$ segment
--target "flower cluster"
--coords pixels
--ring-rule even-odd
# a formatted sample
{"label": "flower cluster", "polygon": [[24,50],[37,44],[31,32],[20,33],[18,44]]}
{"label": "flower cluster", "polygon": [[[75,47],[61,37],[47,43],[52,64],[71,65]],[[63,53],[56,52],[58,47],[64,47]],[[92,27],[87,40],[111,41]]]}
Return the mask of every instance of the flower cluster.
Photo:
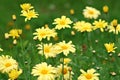
{"label": "flower cluster", "polygon": [[25,4],[21,4],[20,6],[22,9],[21,14],[22,12],[21,16],[27,17],[25,19],[25,23],[27,20],[31,20],[31,18],[38,18],[38,16],[39,14],[35,12],[34,8],[33,10],[34,7],[30,5],[32,4],[27,3],[23,3]]}

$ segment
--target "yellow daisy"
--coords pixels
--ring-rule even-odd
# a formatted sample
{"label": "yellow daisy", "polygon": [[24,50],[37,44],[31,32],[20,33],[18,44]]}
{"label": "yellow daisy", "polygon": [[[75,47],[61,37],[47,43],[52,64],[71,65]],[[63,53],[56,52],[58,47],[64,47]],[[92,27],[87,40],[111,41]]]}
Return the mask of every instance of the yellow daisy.
{"label": "yellow daisy", "polygon": [[33,5],[32,7],[30,3],[23,3],[25,4],[21,4],[20,7],[25,11],[27,11],[33,8]]}
{"label": "yellow daisy", "polygon": [[33,10],[23,11],[22,12],[21,16],[27,17],[25,19],[25,23],[27,20],[31,20],[31,18],[38,18],[38,15],[40,15],[36,13],[34,9]]}
{"label": "yellow daisy", "polygon": [[[49,44],[43,44],[43,48],[41,48],[41,45],[38,45],[38,49],[39,49],[39,54],[41,54],[41,55],[45,55],[46,60],[48,57],[56,57],[56,53],[54,49],[54,45],[52,43],[49,43]],[[45,51],[43,52],[43,51]],[[44,54],[43,54],[44,53]]]}
{"label": "yellow daisy", "polygon": [[16,80],[22,72],[22,69],[15,69],[11,70],[8,74],[9,78],[8,80]]}
{"label": "yellow daisy", "polygon": [[55,68],[50,65],[49,65],[45,62],[40,63],[42,64],[38,64],[33,67],[31,74],[34,76],[38,76],[38,79],[36,80],[55,80],[55,76],[56,72]]}
{"label": "yellow daisy", "polygon": [[115,53],[115,49],[118,47],[114,47],[114,43],[105,43],[104,45],[108,53],[112,52]]}
{"label": "yellow daisy", "polygon": [[92,7],[88,7],[88,6],[83,10],[83,14],[85,18],[93,19],[91,18],[96,19],[97,19],[100,14],[101,14],[100,11]]}
{"label": "yellow daisy", "polygon": [[102,33],[104,30],[108,25],[108,23],[104,20],[99,19],[99,21],[94,21],[93,26],[94,24],[94,29],[98,29],[98,27],[101,31]]}
{"label": "yellow daisy", "polygon": [[114,19],[108,27],[109,32],[113,32],[114,34],[118,34],[120,31],[120,23],[119,25],[116,19]]}
{"label": "yellow daisy", "polygon": [[0,55],[0,71],[3,73],[7,72],[5,73],[7,73],[13,69],[17,69],[18,67],[18,63],[15,61],[17,60],[15,60],[11,57],[7,55],[6,56],[2,55],[1,57]]}
{"label": "yellow daisy", "polygon": [[90,69],[86,71],[88,72],[85,72],[85,71],[81,69],[80,71],[83,73],[78,77],[78,80],[99,80],[99,77],[97,77],[101,74],[95,72],[97,71],[94,69]]}
{"label": "yellow daisy", "polygon": [[69,19],[71,18],[67,18],[66,16],[61,16],[61,18],[58,18],[54,19],[54,23],[52,24],[56,24],[55,29],[58,29],[59,30],[63,28],[63,29],[66,28],[71,28],[70,24],[73,22]]}
{"label": "yellow daisy", "polygon": [[75,23],[74,24],[73,28],[80,32],[86,32],[84,31],[91,32],[92,30],[92,25],[90,23],[83,21],[79,21]]}
{"label": "yellow daisy", "polygon": [[22,30],[20,29],[12,29],[8,32],[10,33],[5,33],[5,37],[7,40],[10,36],[11,37],[15,40],[13,40],[13,44],[16,44],[17,42],[16,38],[17,39],[18,39],[22,33]]}
{"label": "yellow daisy", "polygon": [[13,37],[13,39],[20,37],[20,34],[22,34],[22,30],[20,29],[12,29],[11,31],[10,29],[9,36]]}
{"label": "yellow daisy", "polygon": [[32,34],[35,35],[33,39],[37,39],[41,41],[43,39],[47,38],[47,40],[50,40],[50,37],[56,37],[57,34],[54,29],[50,29],[47,27],[48,28],[41,27],[43,28],[39,28],[35,30],[37,31]]}
{"label": "yellow daisy", "polygon": [[74,73],[69,69],[72,68],[66,65],[64,65],[64,70],[62,64],[60,64],[57,68],[57,75],[59,79],[61,75],[64,75],[64,80],[72,80],[72,77]]}
{"label": "yellow daisy", "polygon": [[114,34],[118,34],[120,31],[120,24],[119,24],[115,27],[110,25],[109,27],[108,25],[109,32],[113,32]]}
{"label": "yellow daisy", "polygon": [[69,41],[67,44],[65,41],[61,41],[63,42],[60,42],[56,44],[56,48],[58,48],[59,53],[63,52],[63,53],[66,57],[70,52],[74,53],[76,51],[75,47],[76,46],[72,44],[72,41]]}

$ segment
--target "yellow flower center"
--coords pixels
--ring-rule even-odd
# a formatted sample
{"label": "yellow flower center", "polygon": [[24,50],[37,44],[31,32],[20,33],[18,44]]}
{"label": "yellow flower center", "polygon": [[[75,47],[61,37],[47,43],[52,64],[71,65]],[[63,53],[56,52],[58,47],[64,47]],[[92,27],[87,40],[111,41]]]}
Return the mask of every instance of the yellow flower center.
{"label": "yellow flower center", "polygon": [[87,74],[85,76],[87,79],[91,79],[92,78],[92,74]]}
{"label": "yellow flower center", "polygon": [[50,49],[48,48],[44,48],[44,52],[46,53],[49,53],[50,51]]}
{"label": "yellow flower center", "polygon": [[47,69],[43,69],[41,72],[43,75],[44,73],[44,75],[48,73],[48,70]]}
{"label": "yellow flower center", "polygon": [[28,15],[28,17],[33,17],[35,14],[33,12],[29,12]]}
{"label": "yellow flower center", "polygon": [[98,27],[103,27],[103,23],[101,22],[99,22],[98,25]]}
{"label": "yellow flower center", "polygon": [[44,33],[40,33],[39,35],[43,37],[43,36],[47,35]]}
{"label": "yellow flower center", "polygon": [[5,67],[10,67],[11,65],[11,63],[7,63],[6,62]]}
{"label": "yellow flower center", "polygon": [[90,9],[89,14],[93,15],[94,13],[95,12],[91,10]]}
{"label": "yellow flower center", "polygon": [[62,46],[61,46],[63,50],[66,50],[68,47],[64,45]]}
{"label": "yellow flower center", "polygon": [[60,25],[65,25],[65,21],[61,20],[63,21],[60,21]]}

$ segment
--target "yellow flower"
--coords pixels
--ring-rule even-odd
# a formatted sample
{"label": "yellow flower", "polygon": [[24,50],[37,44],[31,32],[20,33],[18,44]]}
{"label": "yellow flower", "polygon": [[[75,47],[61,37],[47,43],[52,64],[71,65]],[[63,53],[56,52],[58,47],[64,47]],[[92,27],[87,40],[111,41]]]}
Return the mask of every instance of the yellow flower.
{"label": "yellow flower", "polygon": [[109,32],[113,32],[114,34],[118,34],[119,31],[120,33],[120,23],[119,25],[117,19],[114,19],[108,27]]}
{"label": "yellow flower", "polygon": [[105,29],[108,25],[108,23],[104,20],[99,19],[99,21],[94,21],[93,26],[94,24],[94,29],[98,29],[98,27],[101,31],[102,33],[104,31],[104,27]]}
{"label": "yellow flower", "polygon": [[83,21],[79,21],[75,23],[74,24],[73,28],[80,32],[86,32],[84,31],[91,32],[92,30],[92,25],[90,23]]}
{"label": "yellow flower", "polygon": [[[69,58],[64,58],[64,64],[67,64],[71,62],[71,59]],[[60,61],[63,62],[63,58],[61,58]]]}
{"label": "yellow flower", "polygon": [[22,69],[17,70],[19,69],[14,69],[12,70],[8,73],[9,79],[7,80],[16,80],[22,72]]}
{"label": "yellow flower", "polygon": [[[50,44],[43,44],[43,48],[40,47],[42,47],[39,43],[38,48],[39,50],[40,48],[39,53],[39,54],[44,55],[45,55],[46,60],[48,57],[56,57],[56,53],[57,54],[54,49],[54,45],[51,44],[53,43],[48,43]],[[43,53],[43,51],[44,51],[44,52]]]}
{"label": "yellow flower", "polygon": [[13,40],[13,44],[16,44],[17,42],[17,40],[15,39],[19,38],[22,33],[22,30],[20,29],[13,29],[8,32],[10,33],[5,33],[5,37],[7,40],[10,36],[11,37],[15,40]]}
{"label": "yellow flower", "polygon": [[114,47],[114,43],[105,43],[104,45],[108,53],[112,52],[115,53],[115,49],[118,47]]}
{"label": "yellow flower", "polygon": [[88,6],[83,10],[83,14],[85,18],[93,19],[91,18],[96,19],[97,19],[100,14],[100,11],[92,7],[88,7]]}
{"label": "yellow flower", "polygon": [[63,28],[63,29],[66,28],[71,28],[70,24],[73,22],[68,18],[65,17],[67,16],[61,16],[61,18],[58,18],[54,19],[54,23],[52,24],[56,24],[55,29],[58,29],[59,30]]}
{"label": "yellow flower", "polygon": [[50,37],[55,37],[57,34],[54,29],[49,29],[48,27],[46,28],[43,27],[41,28],[36,29],[36,32],[32,34],[35,35],[33,39],[37,39],[41,41],[43,39],[47,38],[47,40],[50,40]]}
{"label": "yellow flower", "polygon": [[113,32],[114,34],[118,34],[120,31],[120,25],[119,23],[116,27],[112,26],[113,25],[108,26],[109,32]]}
{"label": "yellow flower", "polygon": [[33,5],[32,7],[30,3],[23,3],[25,4],[21,4],[20,7],[25,11],[27,11],[33,8]]}
{"label": "yellow flower", "polygon": [[17,69],[18,67],[18,63],[15,61],[17,60],[15,60],[11,57],[7,55],[6,56],[2,55],[1,57],[0,55],[0,71],[3,73],[7,72],[5,73],[7,73],[13,69]]}
{"label": "yellow flower", "polygon": [[108,13],[109,9],[110,8],[106,5],[104,6],[103,7],[103,11],[104,13]]}
{"label": "yellow flower", "polygon": [[70,52],[74,53],[76,51],[75,47],[76,46],[72,44],[72,41],[70,41],[67,43],[64,41],[57,43],[56,46],[56,50],[58,48],[59,53],[63,52],[63,53],[66,57]]}
{"label": "yellow flower", "polygon": [[97,73],[94,73],[97,71],[94,69],[90,69],[86,71],[88,72],[85,72],[85,71],[81,69],[80,71],[83,73],[78,77],[78,80],[99,80],[99,77],[97,77],[101,74]]}
{"label": "yellow flower", "polygon": [[[60,64],[57,68],[57,74],[58,78],[60,78],[60,75],[64,75],[64,80],[72,80],[72,77],[74,73],[68,69],[72,68],[66,65],[64,65],[64,70],[62,64]],[[58,80],[59,80],[60,79],[58,79]]]}
{"label": "yellow flower", "polygon": [[42,64],[38,64],[33,67],[31,74],[34,76],[38,76],[38,79],[36,80],[55,80],[55,75],[56,71],[55,68],[50,65],[46,65],[48,64],[45,62],[40,63]]}
{"label": "yellow flower", "polygon": [[9,36],[13,37],[13,39],[20,37],[20,34],[22,34],[22,30],[20,29],[12,29],[11,31],[10,29]]}
{"label": "yellow flower", "polygon": [[27,17],[25,19],[25,23],[27,20],[31,20],[31,18],[38,18],[39,13],[38,15],[34,10],[33,8],[33,10],[23,11],[22,12],[21,16]]}

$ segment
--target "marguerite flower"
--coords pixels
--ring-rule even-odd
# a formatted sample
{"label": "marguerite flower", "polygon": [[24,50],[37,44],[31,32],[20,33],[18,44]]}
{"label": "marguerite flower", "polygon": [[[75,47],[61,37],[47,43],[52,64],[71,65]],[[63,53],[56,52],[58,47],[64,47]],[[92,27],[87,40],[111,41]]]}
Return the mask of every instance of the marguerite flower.
{"label": "marguerite flower", "polygon": [[31,20],[31,18],[38,18],[38,15],[40,15],[36,13],[34,9],[33,10],[23,11],[22,12],[21,16],[27,17],[25,19],[25,23],[27,20]]}
{"label": "marguerite flower", "polygon": [[104,45],[108,53],[112,52],[115,53],[115,49],[118,47],[114,47],[114,43],[105,43]]}
{"label": "marguerite flower", "polygon": [[47,44],[43,44],[43,46],[41,50],[41,45],[39,43],[38,48],[39,50],[40,48],[39,53],[39,54],[44,55],[46,59],[49,57],[55,57],[57,53],[56,52],[54,49],[54,45],[51,43]]}
{"label": "marguerite flower", "polygon": [[15,69],[11,70],[8,74],[9,78],[8,80],[16,80],[22,72],[22,69]]}
{"label": "marguerite flower", "polygon": [[108,25],[108,23],[104,20],[99,19],[99,21],[94,21],[93,26],[94,24],[94,29],[98,29],[98,27],[101,31],[102,33],[104,30]]}
{"label": "marguerite flower", "polygon": [[34,76],[38,76],[38,79],[36,80],[55,80],[55,76],[56,72],[55,68],[50,65],[49,65],[45,62],[40,63],[42,64],[38,64],[33,67],[31,74]]}
{"label": "marguerite flower", "polygon": [[[66,65],[64,65],[64,70],[62,64],[60,64],[57,68],[57,75],[59,79],[61,74],[62,75],[64,76],[64,80],[72,80],[72,77],[74,73],[70,70],[68,69],[72,68]],[[62,78],[62,80],[63,80],[63,79]]]}
{"label": "marguerite flower", "polygon": [[20,36],[22,34],[22,30],[20,29],[12,29],[8,32],[10,33],[5,33],[5,38],[8,39],[10,37],[14,38],[13,39],[13,44],[16,44],[17,42],[17,40]]}
{"label": "marguerite flower", "polygon": [[71,18],[67,18],[66,16],[61,16],[61,18],[58,18],[54,19],[54,23],[52,24],[56,24],[55,29],[58,29],[59,30],[63,28],[63,29],[66,28],[71,28],[70,24],[73,22],[69,19]]}
{"label": "marguerite flower", "polygon": [[32,34],[35,35],[33,39],[37,39],[41,41],[43,39],[47,38],[47,40],[50,40],[50,37],[55,37],[57,34],[54,29],[51,29],[47,27],[46,28],[42,27],[43,28],[39,28],[35,30],[37,31]]}
{"label": "marguerite flower", "polygon": [[96,19],[97,19],[100,14],[100,11],[92,7],[88,7],[88,6],[83,10],[83,14],[85,18],[93,19],[91,18]]}
{"label": "marguerite flower", "polygon": [[85,71],[81,69],[80,71],[83,73],[78,77],[78,80],[99,80],[99,77],[97,77],[101,74],[95,72],[97,71],[94,69],[90,69],[86,71],[88,72],[85,72]]}
{"label": "marguerite flower", "polygon": [[66,57],[70,52],[74,53],[76,51],[75,47],[76,46],[72,44],[72,41],[70,41],[67,43],[64,41],[57,43],[56,46],[56,50],[58,48],[59,53],[63,52],[63,53]]}
{"label": "marguerite flower", "polygon": [[118,34],[120,31],[120,23],[119,25],[116,19],[114,19],[108,27],[109,32],[113,32],[114,34]]}
{"label": "marguerite flower", "polygon": [[27,11],[33,8],[33,5],[32,7],[30,3],[23,3],[25,4],[21,4],[20,7],[24,10],[22,11]]}
{"label": "marguerite flower", "polygon": [[15,60],[11,57],[7,55],[6,56],[2,55],[1,57],[0,55],[0,71],[3,73],[7,72],[5,73],[7,73],[13,69],[17,69],[18,67],[18,63],[15,61],[17,60]]}
{"label": "marguerite flower", "polygon": [[91,32],[92,30],[92,25],[90,23],[83,21],[79,21],[75,23],[74,24],[73,28],[80,32],[86,32],[84,31]]}

